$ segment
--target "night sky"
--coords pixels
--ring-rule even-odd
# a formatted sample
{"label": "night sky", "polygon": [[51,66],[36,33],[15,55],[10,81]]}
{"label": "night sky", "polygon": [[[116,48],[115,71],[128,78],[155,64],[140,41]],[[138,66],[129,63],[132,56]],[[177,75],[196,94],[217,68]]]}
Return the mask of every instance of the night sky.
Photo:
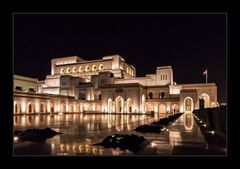
{"label": "night sky", "polygon": [[174,81],[178,83],[205,83],[205,76],[203,76],[203,71],[208,68],[208,82],[215,82],[218,87],[218,101],[226,101],[226,14],[138,14],[131,15],[129,14],[98,14],[64,15],[56,14],[52,15],[42,14],[14,14],[14,74],[23,75],[37,78],[42,81],[46,76],[50,74],[51,63],[51,59],[60,57],[77,55],[86,60],[99,59],[106,55],[119,54],[129,63],[136,67],[137,72],[137,76],[144,76],[147,74],[155,73],[157,66],[171,65],[174,71]]}

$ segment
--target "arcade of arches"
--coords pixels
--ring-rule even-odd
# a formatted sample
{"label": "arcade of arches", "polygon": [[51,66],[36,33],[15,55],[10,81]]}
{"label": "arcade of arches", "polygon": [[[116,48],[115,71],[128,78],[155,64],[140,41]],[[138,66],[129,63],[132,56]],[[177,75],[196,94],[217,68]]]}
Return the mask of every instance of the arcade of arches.
{"label": "arcade of arches", "polygon": [[93,102],[80,102],[76,103],[72,102],[68,102],[68,104],[64,103],[59,103],[59,105],[53,102],[28,102],[23,104],[23,102],[19,102],[15,101],[14,104],[14,114],[20,114],[51,113],[59,113],[57,112],[66,113],[82,112],[89,111],[97,112],[120,113],[150,112],[165,113],[170,113],[185,112],[189,112],[194,110],[195,107],[196,109],[199,103],[199,107],[203,107],[206,108],[210,107],[210,98],[208,94],[202,93],[199,97],[199,102],[194,102],[192,97],[188,96],[183,99],[183,104],[175,102],[174,103],[168,102],[164,103],[164,102],[159,103],[155,101],[150,101],[145,99],[145,95],[140,96],[140,105],[136,106],[135,104],[137,103],[135,99],[130,97],[125,100],[122,96],[118,96],[114,99],[108,98],[107,102],[106,107],[103,107],[99,101],[99,103]]}

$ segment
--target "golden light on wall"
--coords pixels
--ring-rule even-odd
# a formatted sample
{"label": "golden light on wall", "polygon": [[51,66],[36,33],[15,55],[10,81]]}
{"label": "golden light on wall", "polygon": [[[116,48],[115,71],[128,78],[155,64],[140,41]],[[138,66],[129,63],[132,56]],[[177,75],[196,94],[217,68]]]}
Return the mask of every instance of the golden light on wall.
{"label": "golden light on wall", "polygon": [[92,111],[95,111],[96,110],[95,105],[96,104],[92,104]]}
{"label": "golden light on wall", "polygon": [[156,104],[154,107],[154,112],[158,112],[158,106]]}
{"label": "golden light on wall", "polygon": [[40,105],[38,100],[36,101],[35,102],[35,109],[36,113],[39,113],[41,111],[39,109]]}
{"label": "golden light on wall", "polygon": [[21,102],[22,112],[22,113],[26,113],[26,102],[24,98]]}

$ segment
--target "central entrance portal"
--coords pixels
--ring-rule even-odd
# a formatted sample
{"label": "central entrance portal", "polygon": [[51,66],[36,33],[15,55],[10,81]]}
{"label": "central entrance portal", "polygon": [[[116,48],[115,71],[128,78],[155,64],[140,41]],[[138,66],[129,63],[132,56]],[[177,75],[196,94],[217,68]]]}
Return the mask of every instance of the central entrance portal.
{"label": "central entrance portal", "polygon": [[119,95],[116,99],[116,113],[123,113],[124,101],[122,97],[120,96]]}

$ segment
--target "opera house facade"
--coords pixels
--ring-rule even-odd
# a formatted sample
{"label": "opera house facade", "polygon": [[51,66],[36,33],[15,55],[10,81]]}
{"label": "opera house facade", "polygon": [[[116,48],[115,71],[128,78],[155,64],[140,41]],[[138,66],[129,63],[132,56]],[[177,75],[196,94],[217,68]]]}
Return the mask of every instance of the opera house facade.
{"label": "opera house facade", "polygon": [[156,113],[173,114],[177,112],[182,112],[191,111],[203,107],[205,108],[217,106],[217,87],[215,83],[177,84],[174,80],[172,66],[161,66],[156,68],[156,74],[148,74],[144,77],[136,77],[136,71],[135,67],[129,64],[120,55],[112,55],[110,56],[105,56],[101,59],[97,60],[85,60],[77,56],[73,56],[60,58],[51,59],[51,74],[46,76],[45,80],[39,80],[36,78],[32,78],[18,75],[14,75],[14,114],[18,115],[23,114],[48,114],[55,113],[59,114],[66,113],[127,113],[137,114]]}

